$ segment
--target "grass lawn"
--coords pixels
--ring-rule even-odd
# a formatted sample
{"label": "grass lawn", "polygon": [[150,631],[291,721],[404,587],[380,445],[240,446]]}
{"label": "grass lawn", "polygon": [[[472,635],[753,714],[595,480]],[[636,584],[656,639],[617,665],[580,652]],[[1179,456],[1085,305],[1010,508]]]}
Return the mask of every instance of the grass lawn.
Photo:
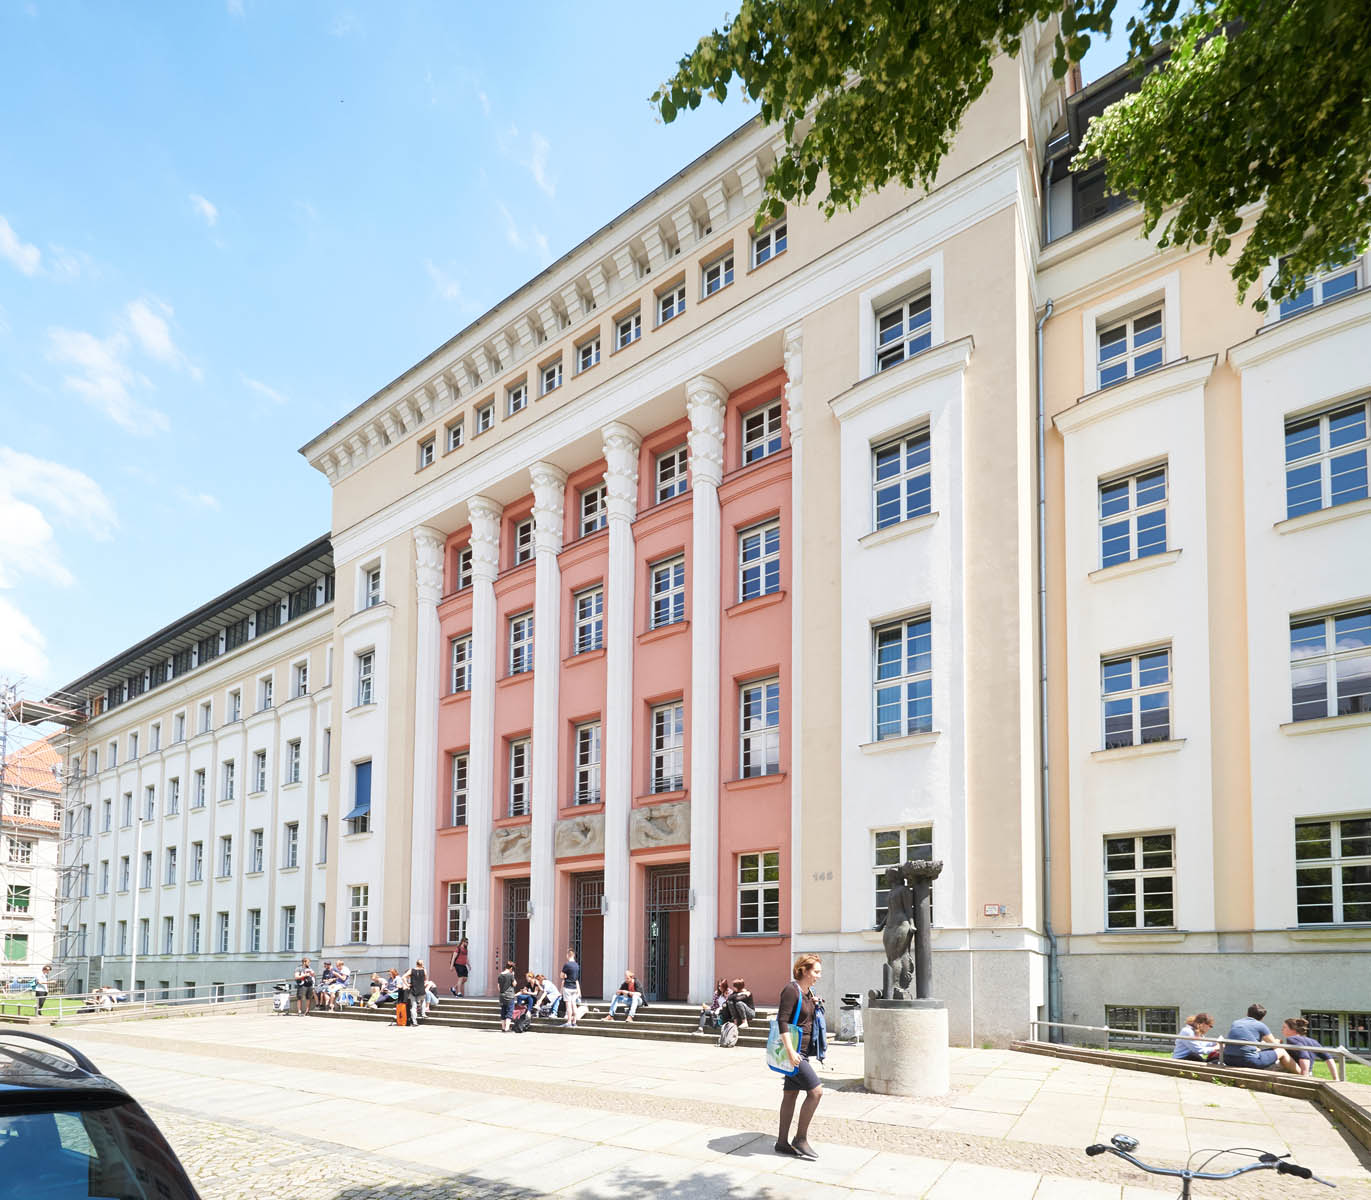
{"label": "grass lawn", "polygon": [[[16,993],[0,994],[0,1015],[33,1015],[35,1011],[35,998],[32,992],[18,992]],[[59,1016],[76,1011],[83,1005],[80,999],[50,995],[44,1005],[43,1016]]]}
{"label": "grass lawn", "polygon": [[[1371,1085],[1371,1068],[1349,1062],[1347,1066],[1347,1082]],[[1159,1050],[1127,1049],[1115,1047],[1115,1051],[1148,1056],[1170,1058],[1170,1052]],[[1328,1064],[1317,1059],[1314,1066],[1314,1077],[1329,1080],[1331,1076]]]}

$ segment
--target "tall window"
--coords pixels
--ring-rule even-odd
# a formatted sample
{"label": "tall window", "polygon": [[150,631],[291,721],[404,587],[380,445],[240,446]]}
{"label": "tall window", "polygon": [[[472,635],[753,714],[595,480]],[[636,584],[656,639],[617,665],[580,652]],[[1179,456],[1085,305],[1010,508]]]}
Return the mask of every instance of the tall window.
{"label": "tall window", "polygon": [[371,785],[372,765],[371,759],[353,763],[354,804],[345,817],[348,834],[358,834],[370,832]]}
{"label": "tall window", "polygon": [[738,934],[762,934],[779,932],[780,886],[779,851],[766,851],[738,855]]}
{"label": "tall window", "polygon": [[283,906],[281,910],[281,951],[290,952],[296,950],[296,906]]}
{"label": "tall window", "polygon": [[923,615],[875,628],[873,635],[874,741],[932,731],[932,691],[931,617]]}
{"label": "tall window", "polygon": [[212,727],[212,701],[205,701],[199,707],[199,723],[198,728],[200,733],[206,733],[211,731]]}
{"label": "tall window", "polygon": [[432,465],[436,456],[436,438],[431,436],[419,442],[418,451],[418,468],[421,470]]}
{"label": "tall window", "polygon": [[450,825],[456,827],[465,826],[467,822],[468,782],[468,754],[464,751],[450,755]]}
{"label": "tall window", "polygon": [[249,832],[249,865],[248,869],[250,873],[261,873],[264,869],[264,829],[255,829]]}
{"label": "tall window", "polygon": [[603,645],[603,629],[604,595],[603,587],[598,585],[577,593],[574,597],[575,614],[574,620],[575,654],[601,649]]}
{"label": "tall window", "polygon": [[1299,721],[1371,711],[1371,608],[1317,617],[1292,619],[1290,627],[1292,692],[1292,721]]}
{"label": "tall window", "polygon": [[729,252],[705,265],[702,272],[702,297],[708,297],[734,282],[734,257],[732,251]]}
{"label": "tall window", "polygon": [[563,375],[562,361],[560,357],[555,361],[546,365],[541,369],[541,394],[545,395],[561,386]]}
{"label": "tall window", "polygon": [[1309,416],[1287,421],[1285,429],[1286,496],[1287,518],[1368,498],[1368,434],[1370,401],[1362,399],[1354,403]]}
{"label": "tall window", "polygon": [[661,503],[685,492],[688,486],[688,447],[683,444],[656,456],[654,471],[656,503]]}
{"label": "tall window", "polygon": [[204,862],[204,843],[200,841],[194,841],[191,847],[190,882],[199,882],[203,880]]}
{"label": "tall window", "polygon": [[476,436],[493,428],[494,401],[491,401],[476,407],[474,418],[474,427]]}
{"label": "tall window", "polygon": [[267,787],[267,757],[265,749],[255,751],[253,755],[253,781],[252,792],[257,793],[264,792]]}
{"label": "tall window", "polygon": [[780,722],[779,715],[779,680],[772,679],[746,685],[740,689],[740,775],[745,778],[779,773]]}
{"label": "tall window", "polygon": [[1163,648],[1121,658],[1102,660],[1103,747],[1109,749],[1167,740],[1171,738],[1171,693],[1170,648]]}
{"label": "tall window", "polygon": [[883,926],[886,918],[889,888],[886,872],[890,866],[899,866],[911,860],[932,857],[932,825],[921,825],[897,829],[876,831],[873,836],[873,871],[876,927]]}
{"label": "tall window", "polygon": [[576,355],[577,371],[581,373],[600,362],[600,338],[598,334],[577,346]]}
{"label": "tall window", "polygon": [[534,618],[532,611],[511,617],[508,621],[509,675],[533,671],[533,652]]}
{"label": "tall window", "polygon": [[787,223],[783,221],[771,225],[760,233],[753,236],[751,244],[751,255],[753,268],[760,266],[785,250],[787,243]]}
{"label": "tall window", "polygon": [[471,547],[467,545],[460,548],[456,553],[455,574],[455,590],[463,590],[472,586],[473,578],[473,553]]}
{"label": "tall window", "polygon": [[242,699],[240,690],[235,689],[228,694],[228,722],[235,722],[241,719],[242,713]]}
{"label": "tall window", "polygon": [[1098,331],[1098,386],[1102,388],[1145,373],[1163,365],[1164,359],[1162,309],[1158,307],[1103,328]]}
{"label": "tall window", "polygon": [[101,826],[102,832],[110,832],[112,828],[112,798],[105,798],[102,802],[101,812],[102,810]]}
{"label": "tall window", "polygon": [[166,815],[173,816],[179,814],[180,777],[171,777],[168,781],[166,803]]}
{"label": "tall window", "polygon": [[512,817],[529,815],[531,770],[531,743],[528,737],[508,740],[508,802],[507,815]]}
{"label": "tall window", "polygon": [[678,791],[684,789],[683,762],[683,731],[684,707],[681,701],[654,707],[651,711],[651,792],[656,793]]}
{"label": "tall window", "polygon": [[1168,469],[1164,464],[1144,472],[1100,483],[1099,489],[1100,565],[1104,567],[1167,552]]}
{"label": "tall window", "polygon": [[12,884],[7,886],[6,893],[6,912],[28,915],[30,909],[31,891],[31,885],[22,885]]}
{"label": "tall window", "polygon": [[138,941],[140,954],[147,955],[151,953],[151,946],[150,931],[151,923],[150,918],[140,918],[138,925]]}
{"label": "tall window", "polygon": [[472,656],[472,639],[469,633],[450,639],[450,692],[455,694],[469,691],[471,686]]}
{"label": "tall window", "polygon": [[216,914],[217,920],[216,950],[220,953],[228,953],[230,949],[230,936],[229,915],[228,911],[220,911]]}
{"label": "tall window", "polygon": [[219,843],[219,865],[218,876],[223,877],[232,876],[232,839],[231,835],[220,836]]}
{"label": "tall window", "polygon": [[309,667],[308,660],[295,664],[293,671],[293,697],[297,698],[307,695],[309,691]]}
{"label": "tall window", "polygon": [[1371,815],[1360,814],[1355,816],[1297,822],[1295,828],[1296,890],[1297,920],[1299,924],[1371,923]]}
{"label": "tall window", "polygon": [[177,881],[177,846],[170,846],[165,849],[164,880],[164,885],[174,885]]}
{"label": "tall window", "polygon": [[199,954],[201,950],[201,916],[197,913],[193,913],[188,916],[187,952],[191,954]]}
{"label": "tall window", "polygon": [[156,797],[155,785],[146,785],[144,791],[144,806],[143,819],[147,821],[151,821],[155,819]]}
{"label": "tall window", "polygon": [[179,744],[185,740],[186,716],[184,712],[175,714],[173,718],[173,744]]}
{"label": "tall window", "polygon": [[782,446],[782,408],[780,399],[745,414],[742,420],[742,462],[746,465],[778,452]]}
{"label": "tall window", "polygon": [[876,362],[878,371],[889,368],[929,348],[932,336],[931,315],[931,295],[926,292],[909,297],[877,314],[877,329]]}
{"label": "tall window", "polygon": [[258,711],[269,709],[273,706],[274,692],[274,680],[270,675],[258,680]]}
{"label": "tall window", "polygon": [[641,337],[641,313],[636,309],[633,313],[619,319],[616,323],[615,349],[622,350],[636,341]]}
{"label": "tall window", "polygon": [[1306,278],[1302,290],[1283,299],[1279,305],[1279,314],[1282,319],[1292,316],[1357,290],[1360,260],[1356,259],[1349,264],[1323,271]]}
{"label": "tall window", "polygon": [[145,889],[153,887],[153,851],[143,851],[141,863],[141,878],[140,887]]}
{"label": "tall window", "polygon": [[133,796],[132,792],[124,792],[122,799],[122,816],[121,827],[126,828],[130,827],[133,822]]}
{"label": "tall window", "polygon": [[580,492],[580,536],[586,536],[605,528],[607,524],[607,489],[603,482]]}
{"label": "tall window", "polygon": [[299,866],[299,822],[287,822],[284,827],[283,868],[293,868]]}
{"label": "tall window", "polygon": [[197,809],[205,807],[207,800],[207,777],[206,772],[204,768],[193,771],[192,806]]}
{"label": "tall window", "polygon": [[447,884],[447,943],[454,946],[467,936],[466,927],[467,885],[466,881],[454,881]]}
{"label": "tall window", "polygon": [[654,565],[651,569],[651,629],[683,621],[685,617],[685,559],[679,556]]}
{"label": "tall window", "polygon": [[251,953],[261,952],[261,909],[254,908],[247,910],[247,951]]}
{"label": "tall window", "polygon": [[99,881],[98,894],[103,895],[108,893],[110,880],[110,863],[108,859],[100,861],[99,873],[98,877]]}
{"label": "tall window", "polygon": [[881,529],[931,512],[931,441],[929,429],[923,429],[873,448],[874,529]]}
{"label": "tall window", "polygon": [[780,591],[780,523],[773,520],[743,531],[738,536],[739,556],[739,600],[744,601]]}
{"label": "tall window", "polygon": [[507,390],[507,415],[512,416],[520,412],[528,405],[528,390],[526,382],[521,381]]}
{"label": "tall window", "polygon": [[319,818],[318,845],[318,853],[317,864],[322,865],[327,863],[329,819],[327,814],[321,814]]}
{"label": "tall window", "polygon": [[686,304],[686,288],[683,282],[657,295],[657,322],[659,326],[665,323],[684,312]]}
{"label": "tall window", "polygon": [[577,805],[600,803],[601,797],[601,722],[597,720],[577,725],[575,729],[575,775],[573,803]]}
{"label": "tall window", "polygon": [[1173,836],[1170,832],[1136,836],[1104,838],[1107,923],[1108,929],[1165,928],[1175,926],[1174,896],[1175,880]]}
{"label": "tall window", "polygon": [[353,943],[363,943],[367,941],[368,933],[368,919],[369,885],[350,885],[349,941]]}
{"label": "tall window", "polygon": [[292,784],[301,782],[301,740],[292,738],[287,744],[286,783]]}
{"label": "tall window", "polygon": [[515,565],[529,561],[533,558],[535,550],[535,527],[533,518],[529,517],[516,523],[513,530],[513,561]]}
{"label": "tall window", "polygon": [[221,801],[232,801],[235,797],[236,773],[236,765],[234,760],[230,759],[225,761],[222,765],[221,780],[221,792],[220,797]]}
{"label": "tall window", "polygon": [[374,700],[374,680],[375,656],[373,651],[367,651],[356,655],[357,691],[356,705],[360,706],[372,704]]}
{"label": "tall window", "polygon": [[451,452],[462,447],[464,440],[464,423],[461,417],[445,427],[445,442],[446,452]]}

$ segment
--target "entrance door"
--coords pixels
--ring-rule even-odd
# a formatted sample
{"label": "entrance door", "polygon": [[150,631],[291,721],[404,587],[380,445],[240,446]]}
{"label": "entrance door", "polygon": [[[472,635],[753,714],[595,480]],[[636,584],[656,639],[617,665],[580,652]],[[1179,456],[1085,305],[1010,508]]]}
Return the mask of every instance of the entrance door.
{"label": "entrance door", "polygon": [[604,877],[603,872],[575,875],[571,879],[571,944],[582,967],[582,996],[594,998],[603,996],[603,933],[604,919],[600,908],[604,893]]}
{"label": "entrance door", "polygon": [[687,863],[649,869],[646,884],[646,942],[643,972],[644,993],[650,1001],[686,999],[688,994],[689,867]]}
{"label": "entrance door", "polygon": [[529,907],[531,890],[529,878],[505,880],[504,885],[504,924],[500,968],[503,969],[504,960],[512,958],[516,965],[516,972],[520,978],[529,968],[528,960],[529,944]]}

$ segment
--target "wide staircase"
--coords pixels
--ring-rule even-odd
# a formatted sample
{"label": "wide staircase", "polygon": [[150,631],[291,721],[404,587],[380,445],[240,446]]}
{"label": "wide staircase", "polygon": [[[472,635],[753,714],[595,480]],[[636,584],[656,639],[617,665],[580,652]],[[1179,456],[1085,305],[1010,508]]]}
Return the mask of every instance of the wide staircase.
{"label": "wide staircase", "polygon": [[[569,1036],[617,1037],[706,1044],[717,1040],[718,1029],[708,1029],[704,1035],[697,1034],[699,1005],[659,1002],[638,1010],[633,1022],[627,1022],[622,1009],[610,1023],[602,1019],[608,1014],[608,1001],[587,1001],[590,1009],[575,1028],[564,1028],[562,1016],[534,1020],[528,1031]],[[431,1028],[457,1028],[490,1029],[499,1027],[499,1004],[495,998],[463,998],[443,997],[422,1024]],[[335,1012],[313,1011],[311,1015],[330,1020],[359,1020],[394,1023],[394,1006],[372,1010],[359,1005],[341,1007]],[[765,1047],[771,1013],[764,1009],[746,1029],[740,1030],[739,1045]]]}

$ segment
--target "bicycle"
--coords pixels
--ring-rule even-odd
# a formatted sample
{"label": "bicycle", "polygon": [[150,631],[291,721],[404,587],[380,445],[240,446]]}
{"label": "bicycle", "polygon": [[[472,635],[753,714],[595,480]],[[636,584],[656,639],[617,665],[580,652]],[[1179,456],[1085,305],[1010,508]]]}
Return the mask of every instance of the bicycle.
{"label": "bicycle", "polygon": [[[1199,1150],[1191,1153],[1184,1168],[1167,1168],[1150,1165],[1135,1157],[1133,1153],[1140,1145],[1139,1140],[1128,1134],[1114,1134],[1109,1145],[1099,1143],[1085,1147],[1085,1154],[1093,1157],[1106,1152],[1115,1155],[1149,1174],[1168,1176],[1183,1180],[1178,1200],[1188,1200],[1191,1196],[1191,1183],[1195,1180],[1217,1181],[1230,1179],[1256,1170],[1273,1169],[1278,1173],[1312,1180],[1335,1189],[1335,1184],[1317,1177],[1307,1168],[1286,1160],[1288,1155],[1277,1155],[1245,1147],[1233,1148],[1226,1150]],[[1255,1157],[1257,1161],[1226,1172],[1207,1172],[1203,1169],[1215,1158],[1225,1154],[1245,1155]],[[1210,1154],[1198,1168],[1191,1168],[1190,1163],[1198,1154]]]}

